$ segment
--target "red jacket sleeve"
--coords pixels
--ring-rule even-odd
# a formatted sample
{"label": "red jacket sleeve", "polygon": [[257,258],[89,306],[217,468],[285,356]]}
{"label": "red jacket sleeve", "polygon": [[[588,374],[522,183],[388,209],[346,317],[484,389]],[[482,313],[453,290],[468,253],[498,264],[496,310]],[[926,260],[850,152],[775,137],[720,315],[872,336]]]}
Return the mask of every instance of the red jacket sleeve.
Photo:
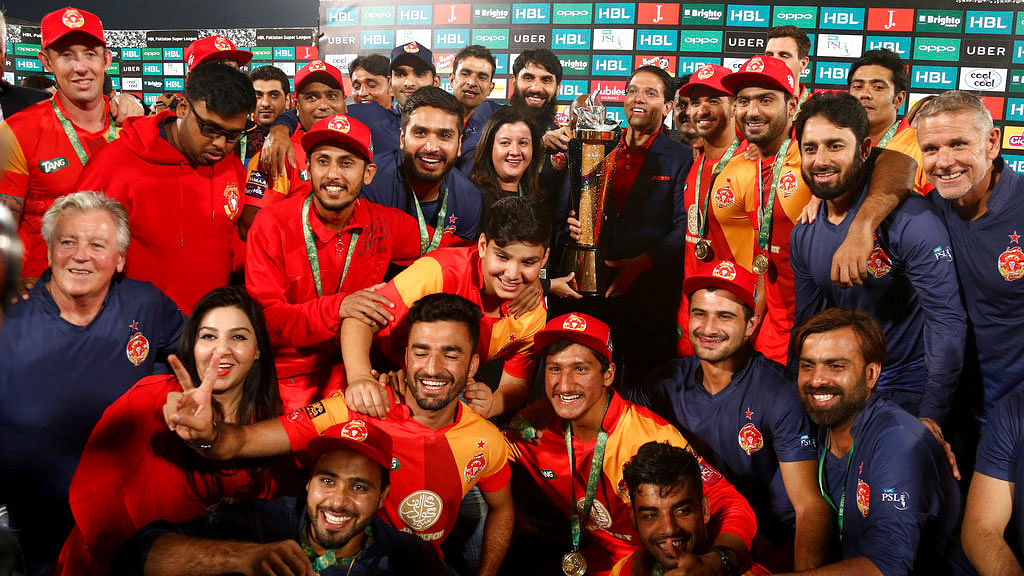
{"label": "red jacket sleeve", "polygon": [[711,519],[708,524],[710,534],[716,535],[727,533],[732,534],[740,538],[749,549],[757,528],[756,516],[748,502],[723,475],[698,456],[701,466],[701,470],[704,492],[709,501]]}

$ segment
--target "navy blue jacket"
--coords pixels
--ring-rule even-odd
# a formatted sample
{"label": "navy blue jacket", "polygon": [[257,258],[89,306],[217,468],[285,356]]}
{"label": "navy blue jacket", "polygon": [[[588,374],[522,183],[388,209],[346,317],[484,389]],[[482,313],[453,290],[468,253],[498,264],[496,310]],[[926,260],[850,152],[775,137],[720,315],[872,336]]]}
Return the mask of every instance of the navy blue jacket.
{"label": "navy blue jacket", "polygon": [[463,130],[460,153],[460,157],[456,165],[468,178],[471,174],[474,162],[474,158],[482,133],[483,128],[490,116],[503,105],[490,101],[485,101],[478,106],[467,120]]}
{"label": "navy blue jacket", "polygon": [[987,476],[1014,484],[1013,500],[1014,504],[1014,525],[1016,529],[1016,539],[1009,543],[1019,559],[1024,547],[1024,514],[1021,509],[1024,504],[1024,460],[1021,456],[1024,452],[1024,389],[1017,389],[1007,395],[996,404],[983,430],[977,453],[975,470]]}
{"label": "navy blue jacket", "polygon": [[[375,164],[378,157],[385,159],[389,158],[393,152],[400,148],[401,114],[396,108],[384,108],[376,103],[366,103],[364,104],[354,104],[347,107],[347,115],[360,121],[368,126],[371,131],[371,140]],[[297,112],[294,108],[281,113],[272,125],[285,125],[292,134],[299,126]]]}

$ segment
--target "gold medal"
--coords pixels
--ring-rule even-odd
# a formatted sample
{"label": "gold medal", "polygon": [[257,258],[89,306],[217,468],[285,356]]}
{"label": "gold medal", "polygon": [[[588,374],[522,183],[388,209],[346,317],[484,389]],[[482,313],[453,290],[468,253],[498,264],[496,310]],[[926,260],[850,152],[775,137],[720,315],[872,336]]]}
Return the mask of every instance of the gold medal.
{"label": "gold medal", "polygon": [[584,576],[586,573],[587,565],[584,557],[579,551],[572,551],[564,556],[562,560],[562,571],[567,576]]}
{"label": "gold medal", "polygon": [[769,262],[768,257],[763,254],[757,254],[753,260],[753,271],[758,274],[763,274],[767,272],[769,267]]}
{"label": "gold medal", "polygon": [[702,237],[696,244],[694,250],[696,258],[707,263],[711,258],[710,242]]}

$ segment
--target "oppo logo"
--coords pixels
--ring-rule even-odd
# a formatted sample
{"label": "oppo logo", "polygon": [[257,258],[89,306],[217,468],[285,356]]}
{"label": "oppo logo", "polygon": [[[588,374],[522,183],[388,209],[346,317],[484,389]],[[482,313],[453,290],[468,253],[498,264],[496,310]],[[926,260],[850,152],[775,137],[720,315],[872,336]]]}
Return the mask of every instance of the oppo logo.
{"label": "oppo logo", "polygon": [[567,10],[561,9],[556,12],[556,16],[563,17],[589,17],[591,12],[584,10]]}
{"label": "oppo logo", "polygon": [[711,44],[715,44],[719,43],[718,39],[714,38],[702,37],[687,37],[683,43],[696,45]]}
{"label": "oppo logo", "polygon": [[925,45],[918,48],[918,49],[923,52],[943,53],[956,51],[956,47],[947,45]]}
{"label": "oppo logo", "polygon": [[506,36],[502,35],[485,35],[481,36],[476,36],[474,41],[481,42],[498,42],[506,40]]}
{"label": "oppo logo", "polygon": [[806,13],[783,13],[776,15],[777,20],[790,21],[795,21],[810,20],[814,17],[810,14]]}

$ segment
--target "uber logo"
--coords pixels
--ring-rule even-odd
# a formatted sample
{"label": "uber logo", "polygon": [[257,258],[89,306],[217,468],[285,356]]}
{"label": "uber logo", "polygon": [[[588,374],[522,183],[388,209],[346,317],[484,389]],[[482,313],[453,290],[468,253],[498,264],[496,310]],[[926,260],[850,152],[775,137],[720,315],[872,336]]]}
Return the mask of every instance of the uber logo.
{"label": "uber logo", "polygon": [[395,34],[394,30],[365,30],[361,32],[360,41],[360,45],[362,49],[390,49],[394,47],[395,43]]}
{"label": "uber logo", "polygon": [[327,7],[325,15],[325,26],[354,26],[359,24],[359,7]]}
{"label": "uber logo", "polygon": [[766,41],[766,33],[725,31],[725,41],[724,52],[729,53],[737,53],[746,55],[764,52]]}
{"label": "uber logo", "polygon": [[914,60],[921,60],[946,61],[957,61],[959,58],[960,46],[960,38],[938,38],[916,37],[914,41]]}
{"label": "uber logo", "polygon": [[919,88],[943,90],[955,89],[957,78],[957,67],[933,66],[925,66],[916,65],[912,66],[911,83],[912,88]]}
{"label": "uber logo", "polygon": [[816,70],[815,83],[820,84],[839,84],[843,85],[847,84],[847,77],[851,63],[847,62],[828,62],[818,61],[816,64]]}
{"label": "uber logo", "polygon": [[636,17],[636,5],[632,3],[600,3],[596,5],[596,13],[595,23],[602,24],[631,24],[635,23]]}
{"label": "uber logo", "polygon": [[142,70],[142,65],[139,63],[135,63],[121,62],[121,72],[123,75],[134,74],[141,74]]}
{"label": "uber logo", "polygon": [[695,72],[704,65],[709,63],[721,65],[721,59],[717,58],[694,57],[680,56],[678,59],[678,68],[677,75],[682,76],[687,74],[691,74]]}
{"label": "uber logo", "polygon": [[551,4],[513,4],[512,23],[548,23],[550,20],[550,14]]}
{"label": "uber logo", "polygon": [[720,29],[713,31],[685,31],[681,32],[679,50],[682,52],[721,52],[723,43],[722,41],[723,33]]}
{"label": "uber logo", "polygon": [[593,49],[598,50],[633,50],[634,29],[600,29],[594,29]]}
{"label": "uber logo", "polygon": [[983,34],[1009,34],[1011,30],[1013,21],[1013,13],[1008,11],[968,11],[966,19],[966,33]]}
{"label": "uber logo", "polygon": [[560,100],[572,100],[578,96],[587,94],[588,86],[588,80],[581,80],[563,79],[560,84],[557,98]]}
{"label": "uber logo", "polygon": [[462,48],[469,44],[470,33],[468,29],[443,29],[435,32],[433,49],[449,49]]}
{"label": "uber logo", "polygon": [[961,56],[961,60],[986,61],[992,58],[1004,59],[1010,54],[1011,46],[1009,41],[966,38],[962,49]]}
{"label": "uber logo", "polygon": [[772,21],[772,26],[793,25],[802,28],[812,29],[816,27],[817,15],[817,9],[812,6],[805,7],[799,6],[775,6]]}
{"label": "uber logo", "polygon": [[865,13],[865,8],[846,8],[824,7],[821,10],[820,27],[830,29],[855,30],[862,30],[864,27]]}
{"label": "uber logo", "polygon": [[541,28],[538,29],[526,30],[519,32],[512,32],[510,40],[510,48],[514,50],[523,50],[536,47],[538,45],[547,46],[549,43],[549,36],[550,30]]}
{"label": "uber logo", "polygon": [[632,71],[630,55],[593,55],[593,74],[603,76],[628,76]]}
{"label": "uber logo", "polygon": [[911,50],[911,37],[881,36],[868,36],[866,40],[867,42],[867,50],[884,49],[891,51],[904,58],[909,58]]}
{"label": "uber logo", "polygon": [[997,91],[1004,91],[1006,83],[1006,69],[996,69],[965,67],[961,67],[960,71],[959,86],[960,90]]}
{"label": "uber logo", "polygon": [[730,4],[727,9],[728,15],[728,26],[764,27],[768,27],[769,21],[769,8],[766,6],[734,5]]}
{"label": "uber logo", "polygon": [[474,29],[472,35],[472,43],[483,46],[490,49],[508,49],[509,35],[507,29]]}
{"label": "uber logo", "polygon": [[689,4],[683,7],[681,22],[681,26],[719,26],[723,24],[725,11],[723,5],[719,4]]}
{"label": "uber logo", "polygon": [[816,55],[820,57],[833,57],[856,58],[861,56],[863,37],[859,35],[819,34],[817,38],[818,41]]}
{"label": "uber logo", "polygon": [[432,20],[432,6],[398,6],[398,25],[421,24],[430,24]]}
{"label": "uber logo", "polygon": [[637,37],[636,50],[676,51],[676,44],[677,36],[674,30],[638,30]]}
{"label": "uber logo", "polygon": [[551,48],[556,50],[563,49],[589,49],[591,45],[591,29],[553,29],[551,33],[552,37]]}
{"label": "uber logo", "polygon": [[326,35],[326,41],[328,45],[347,47],[355,47],[358,42],[356,35]]}

